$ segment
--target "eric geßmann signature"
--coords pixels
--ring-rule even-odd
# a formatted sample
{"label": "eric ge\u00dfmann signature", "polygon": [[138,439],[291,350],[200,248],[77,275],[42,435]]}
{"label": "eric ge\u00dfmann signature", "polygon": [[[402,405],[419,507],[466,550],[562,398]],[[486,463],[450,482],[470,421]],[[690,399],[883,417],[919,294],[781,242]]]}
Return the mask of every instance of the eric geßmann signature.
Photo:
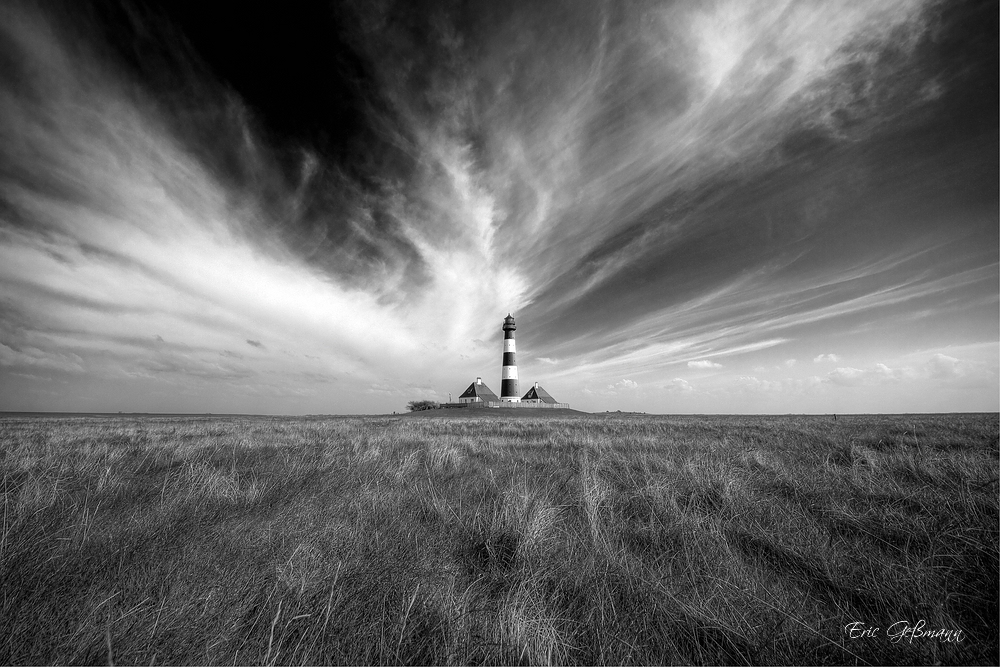
{"label": "eric ge\u00dfmann signature", "polygon": [[905,641],[912,643],[917,640],[924,641],[928,640],[949,643],[960,643],[966,639],[962,629],[928,628],[925,620],[921,619],[915,623],[905,620],[897,621],[889,625],[884,629],[861,621],[855,621],[845,625],[844,630],[849,639],[860,639],[885,637],[892,643],[899,643]]}

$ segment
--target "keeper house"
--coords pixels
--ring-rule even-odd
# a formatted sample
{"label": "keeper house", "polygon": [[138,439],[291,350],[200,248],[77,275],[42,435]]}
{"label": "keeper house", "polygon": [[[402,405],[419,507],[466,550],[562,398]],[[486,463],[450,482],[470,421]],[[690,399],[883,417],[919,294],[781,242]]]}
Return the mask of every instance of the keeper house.
{"label": "keeper house", "polygon": [[470,385],[459,397],[459,403],[498,403],[500,398],[482,382],[481,377],[477,377],[475,382]]}

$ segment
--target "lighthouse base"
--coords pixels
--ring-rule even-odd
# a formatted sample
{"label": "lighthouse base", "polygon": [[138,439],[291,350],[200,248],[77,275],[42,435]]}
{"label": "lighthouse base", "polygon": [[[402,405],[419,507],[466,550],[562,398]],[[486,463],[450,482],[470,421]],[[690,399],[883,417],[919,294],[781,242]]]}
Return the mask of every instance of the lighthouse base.
{"label": "lighthouse base", "polygon": [[489,402],[483,403],[482,406],[492,408],[514,408],[535,409],[558,408],[569,408],[569,403],[555,403],[527,402],[518,400],[517,402],[513,401]]}
{"label": "lighthouse base", "polygon": [[493,408],[499,408],[508,409],[512,408],[525,409],[551,409],[558,408],[569,409],[570,405],[566,403],[519,402],[506,401],[494,402],[484,402],[457,403],[445,403],[439,404],[439,407],[445,409],[468,408],[476,409]]}

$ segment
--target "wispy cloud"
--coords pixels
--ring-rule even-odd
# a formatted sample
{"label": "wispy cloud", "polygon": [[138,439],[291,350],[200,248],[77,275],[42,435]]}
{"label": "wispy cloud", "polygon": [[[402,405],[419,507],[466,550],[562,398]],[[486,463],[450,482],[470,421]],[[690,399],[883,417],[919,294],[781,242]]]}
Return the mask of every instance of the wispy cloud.
{"label": "wispy cloud", "polygon": [[[68,406],[92,382],[106,382],[131,401],[161,384],[192,407],[221,394],[276,410],[383,411],[392,386],[440,396],[498,368],[502,315],[516,314],[523,375],[544,368],[556,388],[596,387],[635,398],[661,386],[678,401],[711,398],[710,380],[750,395],[808,387],[792,358],[844,365],[816,378],[844,390],[911,381],[994,382],[989,360],[969,361],[942,352],[900,367],[887,353],[996,339],[997,279],[994,100],[975,109],[970,91],[996,69],[993,51],[985,61],[961,32],[983,9],[949,13],[924,0],[819,3],[743,1],[606,4],[581,1],[569,9],[531,2],[483,12],[398,10],[408,16],[387,23],[373,4],[344,9],[344,46],[365,70],[357,150],[282,140],[261,110],[211,76],[184,41],[142,27],[182,64],[160,76],[136,76],[88,26],[17,2],[0,9],[0,56],[13,68],[0,87],[0,362],[8,377],[32,375],[31,382],[0,380],[0,399],[40,400],[59,381]],[[698,370],[698,391],[680,374]]]}

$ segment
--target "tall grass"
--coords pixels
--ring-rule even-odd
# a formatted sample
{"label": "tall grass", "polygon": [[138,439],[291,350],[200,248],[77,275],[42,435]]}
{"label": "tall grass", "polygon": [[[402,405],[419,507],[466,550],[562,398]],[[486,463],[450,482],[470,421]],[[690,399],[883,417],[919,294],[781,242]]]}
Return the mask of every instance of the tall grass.
{"label": "tall grass", "polygon": [[[998,420],[996,415],[839,418],[646,417],[538,418],[0,418],[0,489],[3,495],[0,534],[0,664],[66,663],[355,664],[579,663],[820,664],[996,664],[998,656]],[[958,644],[920,638],[890,642],[885,629],[901,620],[964,632]],[[877,637],[850,639],[844,627],[855,620],[881,629]]]}

